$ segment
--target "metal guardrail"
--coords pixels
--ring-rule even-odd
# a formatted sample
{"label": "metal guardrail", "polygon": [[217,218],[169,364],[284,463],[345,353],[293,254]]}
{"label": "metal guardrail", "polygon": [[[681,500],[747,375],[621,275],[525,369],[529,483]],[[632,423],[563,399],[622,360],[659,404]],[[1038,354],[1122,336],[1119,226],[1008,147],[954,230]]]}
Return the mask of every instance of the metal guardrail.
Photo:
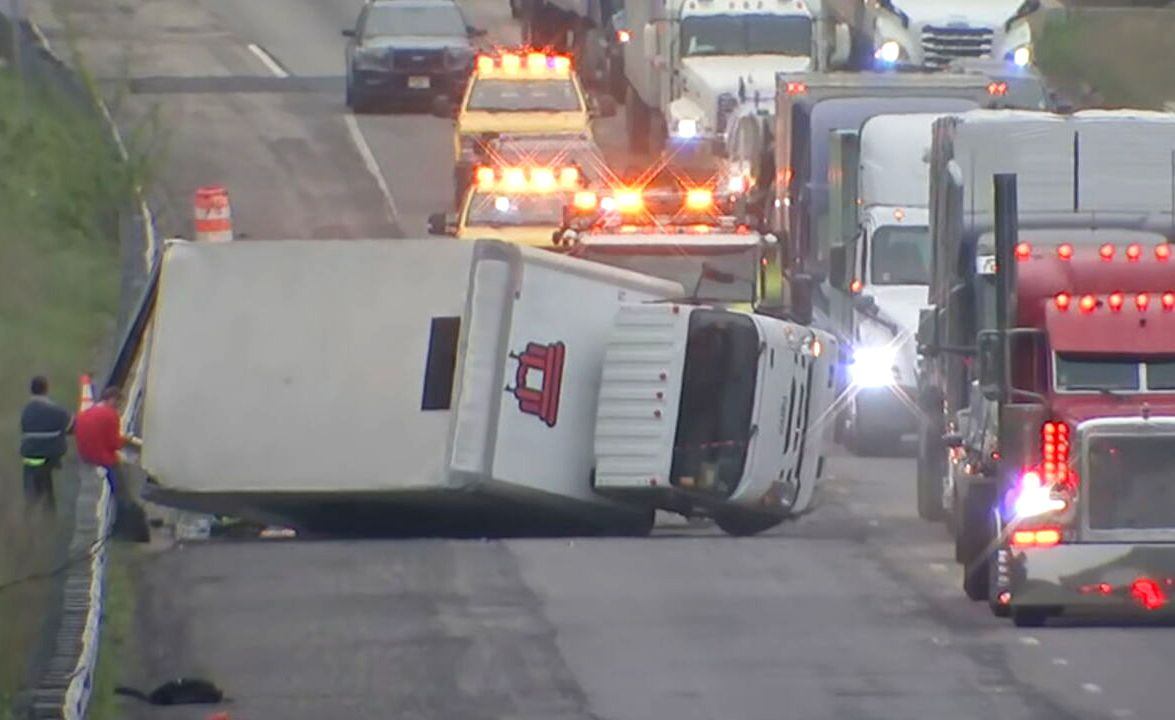
{"label": "metal guardrail", "polygon": [[[55,637],[51,638],[51,654],[37,683],[26,695],[25,716],[34,720],[80,720],[86,716],[98,657],[103,611],[103,594],[108,556],[107,542],[113,523],[113,500],[104,470],[83,466],[76,504],[75,522],[63,574],[62,610]],[[123,421],[129,428],[137,424],[144,368],[139,348],[153,305],[153,288],[158,276],[156,266],[159,253],[152,214],[140,188],[136,188],[137,225],[120,224],[121,242],[143,240],[143,271],[149,283],[133,312],[121,337],[105,384],[131,385]],[[19,66],[24,77],[30,83],[48,83],[64,89],[82,105],[92,109],[110,130],[111,139],[124,161],[129,161],[128,149],[103,99],[89,92],[66,62],[54,52],[42,31],[34,23],[26,21],[14,28],[9,18],[0,13],[0,53],[10,56],[20,51]]]}

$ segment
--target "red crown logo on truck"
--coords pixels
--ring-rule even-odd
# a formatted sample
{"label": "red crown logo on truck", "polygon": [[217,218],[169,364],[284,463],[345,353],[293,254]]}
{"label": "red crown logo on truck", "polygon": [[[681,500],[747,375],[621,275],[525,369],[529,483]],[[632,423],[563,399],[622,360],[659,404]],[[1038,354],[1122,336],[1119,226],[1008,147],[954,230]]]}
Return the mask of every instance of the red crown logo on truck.
{"label": "red crown logo on truck", "polygon": [[[510,353],[509,357],[517,361],[514,386],[504,389],[515,397],[522,413],[536,416],[549,427],[554,427],[557,421],[565,352],[565,345],[561,342],[550,343],[546,345],[530,342],[522,354]],[[529,382],[531,371],[541,374],[541,381],[538,387],[532,387]]]}

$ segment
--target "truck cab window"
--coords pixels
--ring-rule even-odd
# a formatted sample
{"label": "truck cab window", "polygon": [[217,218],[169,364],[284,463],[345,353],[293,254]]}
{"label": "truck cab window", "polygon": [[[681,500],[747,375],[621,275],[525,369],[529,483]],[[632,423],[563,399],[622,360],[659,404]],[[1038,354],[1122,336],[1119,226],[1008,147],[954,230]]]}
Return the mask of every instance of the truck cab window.
{"label": "truck cab window", "polygon": [[758,367],[759,337],[753,321],[747,315],[718,311],[698,311],[691,316],[683,374],[681,402],[670,481],[673,486],[726,498],[735,491],[743,472],[750,436]]}
{"label": "truck cab window", "polygon": [[682,55],[695,56],[733,55],[740,56],[762,54],[810,56],[812,46],[812,24],[810,18],[799,16],[782,16],[767,14],[711,15],[687,17],[681,21]]}
{"label": "truck cab window", "polygon": [[1056,362],[1055,388],[1060,391],[1088,391],[1109,390],[1136,391],[1140,389],[1140,365],[1136,360],[1104,359],[1095,356],[1075,354],[1057,354]]}
{"label": "truck cab window", "polygon": [[874,231],[871,250],[871,283],[881,285],[921,285],[929,283],[931,255],[929,227],[882,226]]}
{"label": "truck cab window", "polygon": [[1154,391],[1166,391],[1175,390],[1175,359],[1149,360],[1146,365],[1147,389]]}

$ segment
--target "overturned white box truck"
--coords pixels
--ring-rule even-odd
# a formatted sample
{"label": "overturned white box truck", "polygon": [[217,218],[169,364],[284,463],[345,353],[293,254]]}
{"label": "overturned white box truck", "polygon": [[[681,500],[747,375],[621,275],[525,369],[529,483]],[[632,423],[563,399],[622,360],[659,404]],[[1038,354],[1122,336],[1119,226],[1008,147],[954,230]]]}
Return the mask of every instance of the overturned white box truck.
{"label": "overturned white box truck", "polygon": [[[709,398],[728,410],[712,432],[735,423],[744,442],[734,469],[725,455],[718,470],[731,492],[698,506],[733,532],[761,531],[794,513],[794,497],[781,497],[779,480],[795,472],[796,457],[777,446],[759,418],[779,416],[814,379],[812,361],[780,363],[781,353],[814,358],[829,342],[804,325],[689,303],[681,285],[608,266],[499,242],[431,241],[252,241],[233,244],[169,243],[159,273],[145,390],[142,465],[152,479],[150,497],[179,507],[291,525],[304,531],[337,534],[444,534],[647,533],[653,524],[653,503],[596,492],[596,428],[631,422],[633,434],[668,456],[655,458],[662,471],[641,479],[650,486],[676,484],[684,474],[680,437],[703,446],[721,438],[698,435],[688,381],[694,367],[707,376]],[[768,464],[777,477],[760,483]],[[817,418],[827,409],[809,406]]]}

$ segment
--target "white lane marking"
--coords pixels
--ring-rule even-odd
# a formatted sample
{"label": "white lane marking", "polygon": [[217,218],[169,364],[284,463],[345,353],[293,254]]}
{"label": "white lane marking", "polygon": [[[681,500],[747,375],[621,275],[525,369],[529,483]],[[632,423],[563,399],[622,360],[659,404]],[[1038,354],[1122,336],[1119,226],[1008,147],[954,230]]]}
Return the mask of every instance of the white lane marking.
{"label": "white lane marking", "polygon": [[944,563],[935,562],[931,562],[929,565],[930,569],[938,573],[945,573],[949,570],[948,566]]}
{"label": "white lane marking", "polygon": [[370,147],[364,137],[354,116],[348,112],[343,117],[352,140],[358,151],[368,171],[372,176],[385,200],[390,214],[390,218],[393,224],[398,224],[399,213],[393,197]]}
{"label": "white lane marking", "polygon": [[1130,718],[1135,716],[1134,710],[1128,709],[1116,709],[1111,712],[1113,717],[1118,718]]}
{"label": "white lane marking", "polygon": [[880,521],[876,519],[870,519],[867,524],[871,527],[875,527],[873,528],[879,527],[880,523]]}
{"label": "white lane marking", "polygon": [[1023,636],[1018,639],[1022,644],[1032,646],[1037,646],[1041,644],[1038,638],[1031,636]]}
{"label": "white lane marking", "polygon": [[1068,659],[1057,657],[1052,659],[1052,664],[1059,666],[1067,666],[1069,663]]}
{"label": "white lane marking", "polygon": [[249,43],[248,48],[275,76],[282,78],[289,77],[289,73],[265,50],[257,44]]}
{"label": "white lane marking", "polygon": [[1094,683],[1083,683],[1081,687],[1086,692],[1092,694],[1099,694],[1102,692],[1102,688],[1098,685]]}

